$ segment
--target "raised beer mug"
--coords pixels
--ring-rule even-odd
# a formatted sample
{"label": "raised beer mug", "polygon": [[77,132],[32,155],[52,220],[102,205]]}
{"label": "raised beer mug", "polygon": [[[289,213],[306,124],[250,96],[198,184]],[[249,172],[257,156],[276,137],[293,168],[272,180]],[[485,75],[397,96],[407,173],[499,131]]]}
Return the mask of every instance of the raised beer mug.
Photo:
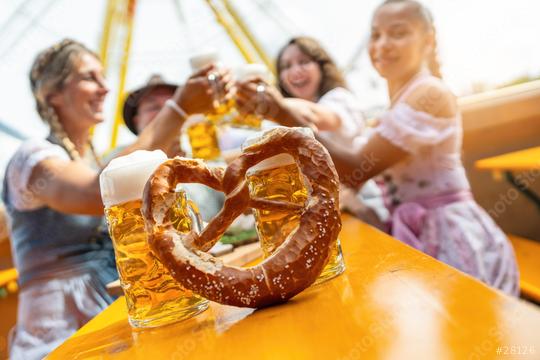
{"label": "raised beer mug", "polygon": [[[266,113],[267,109],[257,110],[267,105],[261,100],[262,93],[266,90],[266,83],[260,83],[257,89],[261,88],[261,96],[257,93],[258,97],[252,100],[255,102],[255,113],[242,115],[235,109],[231,117],[230,125],[233,127],[245,128],[249,129],[260,130],[263,118],[259,113]],[[261,64],[246,64],[236,69],[236,77],[238,81],[245,81],[250,78],[257,76],[268,82],[270,81],[270,73],[267,67]]]}
{"label": "raised beer mug", "polygon": [[[214,109],[212,113],[205,114],[207,118],[217,124],[224,121],[224,117],[227,118],[234,104],[233,100],[227,102],[223,97],[218,84],[219,76],[216,72],[211,72],[208,76],[208,80],[213,88],[214,102]],[[194,72],[199,71],[205,67],[212,64],[216,65],[219,69],[221,65],[217,51],[213,50],[209,50],[201,52],[190,57],[190,63],[191,67]]]}
{"label": "raised beer mug", "polygon": [[[302,175],[292,156],[284,153],[264,160],[249,169],[246,174],[251,198],[262,198],[277,201],[281,201],[304,205],[308,197],[308,192]],[[265,258],[270,256],[299,224],[300,216],[303,210],[289,211],[254,210],[257,230],[261,247]],[[340,242],[338,238],[327,264],[314,284],[318,284],[341,274],[345,269]],[[257,142],[259,136],[247,139],[243,146],[244,147]],[[313,132],[307,128],[302,129],[313,136]]]}
{"label": "raised beer mug", "polygon": [[[141,209],[143,191],[147,180],[156,168],[167,159],[165,153],[159,151],[137,151],[129,155],[113,159],[100,175],[100,187],[110,234],[113,242],[118,272],[127,303],[129,322],[133,327],[156,327],[189,318],[208,308],[208,301],[182,288],[172,277],[169,272],[154,255],[148,245]],[[174,209],[176,217],[175,226],[179,231],[187,232],[194,228],[200,231],[200,219],[182,191],[179,190]]]}

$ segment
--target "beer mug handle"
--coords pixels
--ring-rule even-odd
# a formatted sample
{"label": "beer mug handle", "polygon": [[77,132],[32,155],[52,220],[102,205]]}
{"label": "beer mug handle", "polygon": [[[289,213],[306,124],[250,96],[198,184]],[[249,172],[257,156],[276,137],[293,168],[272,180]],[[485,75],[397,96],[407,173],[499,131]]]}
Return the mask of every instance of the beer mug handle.
{"label": "beer mug handle", "polygon": [[202,218],[200,214],[197,210],[197,207],[193,201],[188,198],[187,200],[187,204],[188,214],[191,220],[192,228],[197,234],[200,234],[203,228],[203,223]]}
{"label": "beer mug handle", "polygon": [[[174,191],[175,191],[177,198],[177,202],[180,197],[182,199],[181,204],[185,216],[187,216],[190,220],[190,230],[194,231],[199,235],[203,228],[203,222],[197,206],[190,198],[186,189],[182,187],[178,184]],[[183,231],[189,231],[188,229]]]}
{"label": "beer mug handle", "polygon": [[211,72],[207,77],[208,80],[211,86],[214,99],[214,108],[218,108],[222,101],[221,96],[221,91],[219,85],[219,74],[215,72]]}

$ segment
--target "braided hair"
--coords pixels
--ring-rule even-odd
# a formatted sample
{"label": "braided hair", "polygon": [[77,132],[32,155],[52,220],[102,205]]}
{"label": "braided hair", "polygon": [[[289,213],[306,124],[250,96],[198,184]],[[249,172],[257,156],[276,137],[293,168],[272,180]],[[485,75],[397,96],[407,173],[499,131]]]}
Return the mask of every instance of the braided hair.
{"label": "braided hair", "polygon": [[440,78],[442,78],[441,69],[440,63],[438,55],[438,47],[436,34],[436,30],[434,24],[434,18],[431,11],[428,8],[418,1],[414,0],[385,0],[378,8],[385,6],[383,5],[401,3],[406,4],[410,6],[414,16],[423,23],[428,31],[432,31],[434,34],[434,45],[432,51],[429,55],[427,59],[427,64],[430,71],[433,76]]}
{"label": "braided hair", "polygon": [[[72,160],[81,160],[81,156],[77,150],[75,145],[67,134],[54,109],[49,103],[49,98],[51,94],[62,89],[67,79],[74,69],[75,61],[83,54],[90,54],[98,59],[98,55],[79,42],[71,39],[64,39],[39,53],[35,59],[29,74],[31,89],[35,99],[37,111],[40,116],[50,127],[52,135],[58,140],[68,153]],[[90,139],[88,145],[98,165],[99,161]]]}

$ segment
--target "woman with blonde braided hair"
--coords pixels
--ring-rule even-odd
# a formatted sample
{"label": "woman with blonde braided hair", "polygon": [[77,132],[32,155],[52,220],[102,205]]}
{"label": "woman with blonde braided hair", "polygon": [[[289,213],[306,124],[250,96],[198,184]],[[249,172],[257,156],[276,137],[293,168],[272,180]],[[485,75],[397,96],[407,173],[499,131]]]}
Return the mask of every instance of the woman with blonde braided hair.
{"label": "woman with blonde braided hair", "polygon": [[[517,295],[519,279],[515,256],[510,242],[502,231],[489,216],[475,201],[461,160],[462,130],[461,117],[455,97],[441,79],[438,65],[433,17],[426,7],[414,0],[387,0],[377,8],[372,20],[369,54],[374,67],[387,83],[391,107],[378,119],[379,124],[368,141],[359,148],[341,146],[322,137],[317,137],[330,152],[341,180],[355,187],[361,186],[365,181],[379,174],[383,175],[387,190],[387,206],[391,214],[391,234],[399,240],[464,272],[491,286],[512,295]],[[281,124],[298,126],[306,123],[301,114],[277,97],[267,96],[264,101],[273,102],[269,107],[277,108]]]}
{"label": "woman with blonde braided hair", "polygon": [[[101,168],[90,141],[89,130],[103,121],[103,103],[108,92],[103,75],[102,67],[97,55],[80,43],[67,39],[41,52],[35,60],[30,73],[30,81],[40,117],[51,127],[47,139],[26,141],[16,152],[7,167],[2,197],[10,218],[12,250],[20,284],[18,319],[10,340],[10,359],[41,359],[90,319],[106,307],[113,299],[106,293],[105,284],[117,278],[112,246],[103,222],[103,208],[98,181]],[[226,71],[210,66],[188,78],[184,87],[176,92],[173,98],[177,106],[165,107],[139,136],[136,142],[119,155],[140,149],[150,150],[169,147],[176,139],[186,115],[210,111],[213,107],[212,86],[206,77],[210,71],[219,71],[219,90],[227,94],[231,85]]]}

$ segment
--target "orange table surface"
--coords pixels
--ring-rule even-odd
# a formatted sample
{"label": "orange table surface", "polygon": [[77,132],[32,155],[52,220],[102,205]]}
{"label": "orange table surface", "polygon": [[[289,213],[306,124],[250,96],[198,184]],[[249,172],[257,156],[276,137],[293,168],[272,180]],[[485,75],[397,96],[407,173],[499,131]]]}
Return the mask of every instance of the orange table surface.
{"label": "orange table surface", "polygon": [[225,306],[213,303],[207,311],[186,321],[161,328],[138,330],[132,329],[128,324],[124,298],[119,299],[81,329],[50,355],[49,359],[258,359],[509,359],[540,359],[540,310],[534,306],[491,289],[478,281],[441,263],[350,217],[344,217],[344,226],[340,236],[347,266],[346,272],[333,280],[308,289],[285,304],[256,311]]}
{"label": "orange table surface", "polygon": [[476,168],[481,170],[500,171],[524,171],[540,169],[540,147],[537,147],[498,156],[477,161],[475,164]]}

